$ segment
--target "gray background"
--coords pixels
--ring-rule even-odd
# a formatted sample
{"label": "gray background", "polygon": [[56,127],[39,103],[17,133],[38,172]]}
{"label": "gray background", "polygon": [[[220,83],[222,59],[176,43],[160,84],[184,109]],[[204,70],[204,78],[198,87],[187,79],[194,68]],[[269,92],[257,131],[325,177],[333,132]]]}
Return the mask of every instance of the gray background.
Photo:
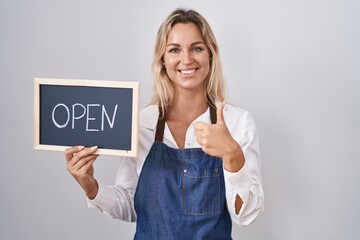
{"label": "gray background", "polygon": [[[220,1],[216,0],[170,1],[163,0],[137,1],[104,0],[98,1],[0,0],[0,62],[1,106],[0,215],[0,239],[132,239],[136,224],[109,219],[95,210],[87,209],[83,192],[65,169],[65,160],[62,152],[33,151],[33,77],[96,79],[130,81],[141,81],[141,108],[150,101],[151,74],[150,70],[155,34],[160,24],[170,11],[177,7],[184,6],[199,10],[211,24],[219,42],[228,89],[229,102],[249,110],[254,116],[260,131],[264,188],[266,196],[266,209],[263,215],[250,226],[243,228],[234,225],[233,239],[275,240],[310,239],[360,239],[360,158],[360,66],[360,0],[326,0]],[[112,184],[117,167],[117,158],[101,156],[95,165],[97,178]]]}

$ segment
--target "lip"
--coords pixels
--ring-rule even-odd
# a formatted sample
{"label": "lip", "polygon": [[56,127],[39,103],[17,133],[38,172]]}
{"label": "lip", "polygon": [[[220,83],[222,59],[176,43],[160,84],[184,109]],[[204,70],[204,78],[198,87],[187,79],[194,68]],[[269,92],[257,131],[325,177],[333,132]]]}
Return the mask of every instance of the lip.
{"label": "lip", "polygon": [[199,68],[189,68],[185,69],[182,69],[177,71],[179,72],[184,76],[190,77],[188,76],[193,76],[198,69]]}

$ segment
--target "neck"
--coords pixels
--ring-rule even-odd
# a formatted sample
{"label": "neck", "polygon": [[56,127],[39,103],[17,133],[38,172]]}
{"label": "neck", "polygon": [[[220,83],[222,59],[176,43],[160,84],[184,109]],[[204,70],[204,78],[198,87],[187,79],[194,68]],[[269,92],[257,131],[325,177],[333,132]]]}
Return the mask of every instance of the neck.
{"label": "neck", "polygon": [[172,104],[168,114],[168,119],[180,120],[188,122],[192,122],[194,120],[206,111],[208,107],[208,104],[204,92],[198,94],[194,94],[194,92],[190,92],[187,94],[182,93],[180,94],[176,94],[174,100],[173,104]]}

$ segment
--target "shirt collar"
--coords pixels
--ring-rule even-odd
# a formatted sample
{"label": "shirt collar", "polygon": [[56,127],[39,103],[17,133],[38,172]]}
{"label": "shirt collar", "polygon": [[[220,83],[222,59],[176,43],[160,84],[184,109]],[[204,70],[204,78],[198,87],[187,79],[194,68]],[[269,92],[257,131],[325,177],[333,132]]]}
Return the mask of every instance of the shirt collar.
{"label": "shirt collar", "polygon": [[[153,131],[156,127],[159,114],[159,110],[157,105],[150,105],[140,111],[139,127],[143,127],[149,129],[153,129]],[[205,113],[204,113],[197,118],[194,122],[198,121],[202,121],[206,123],[210,123],[210,113],[209,108],[208,108]],[[216,102],[217,107],[218,106],[219,102]]]}
{"label": "shirt collar", "polygon": [[159,114],[159,110],[157,105],[150,105],[140,111],[139,126],[142,127],[150,129],[155,129],[156,127]]}

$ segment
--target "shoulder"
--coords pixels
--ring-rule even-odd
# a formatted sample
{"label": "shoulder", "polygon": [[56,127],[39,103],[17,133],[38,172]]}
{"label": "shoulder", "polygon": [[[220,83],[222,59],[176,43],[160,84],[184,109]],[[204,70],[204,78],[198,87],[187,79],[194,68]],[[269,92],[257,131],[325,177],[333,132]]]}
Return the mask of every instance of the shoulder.
{"label": "shoulder", "polygon": [[249,112],[245,109],[238,107],[228,103],[225,104],[224,113],[226,113],[230,115],[236,115],[241,116],[249,114]]}
{"label": "shoulder", "polygon": [[254,120],[251,114],[248,110],[242,108],[226,103],[224,110],[224,118],[229,128],[230,127],[235,125],[238,126],[246,127],[254,126],[255,124]]}
{"label": "shoulder", "polygon": [[224,117],[239,119],[245,119],[250,117],[251,119],[251,115],[249,111],[245,109],[238,107],[228,103],[226,103],[224,109]]}
{"label": "shoulder", "polygon": [[250,112],[242,108],[237,107],[230,104],[226,104],[224,110],[224,119],[229,130],[234,139],[242,146],[243,146],[257,138],[258,133],[257,132],[257,128],[254,120]]}
{"label": "shoulder", "polygon": [[155,129],[156,127],[157,122],[159,113],[158,106],[156,105],[148,105],[140,111],[139,116],[139,126],[142,127],[151,129]]}

